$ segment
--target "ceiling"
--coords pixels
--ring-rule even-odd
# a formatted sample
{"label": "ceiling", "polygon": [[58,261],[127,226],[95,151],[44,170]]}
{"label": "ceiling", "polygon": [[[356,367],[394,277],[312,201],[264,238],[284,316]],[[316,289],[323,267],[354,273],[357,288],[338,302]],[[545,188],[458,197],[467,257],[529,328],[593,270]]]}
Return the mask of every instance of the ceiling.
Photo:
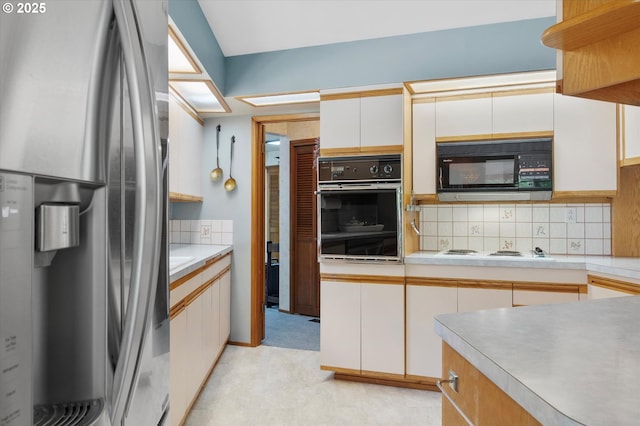
{"label": "ceiling", "polygon": [[488,24],[554,16],[556,11],[556,0],[197,0],[225,56],[232,56],[361,40]]}

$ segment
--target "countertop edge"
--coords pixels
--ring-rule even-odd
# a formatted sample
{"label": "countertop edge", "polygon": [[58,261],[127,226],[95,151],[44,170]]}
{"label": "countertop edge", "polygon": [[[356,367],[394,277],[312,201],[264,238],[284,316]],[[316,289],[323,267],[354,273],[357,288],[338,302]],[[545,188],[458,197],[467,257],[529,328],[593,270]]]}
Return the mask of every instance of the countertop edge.
{"label": "countertop edge", "polygon": [[175,281],[205,265],[207,261],[221,257],[233,251],[233,246],[229,245],[213,245],[181,244],[172,244],[169,251],[171,255],[176,255],[194,257],[194,259],[189,262],[179,266],[172,271],[170,271],[169,282]]}
{"label": "countertop edge", "polygon": [[506,394],[522,407],[542,424],[583,425],[568,417],[528,388],[497,364],[439,321],[437,315],[434,320],[434,329],[437,335],[476,368]]}

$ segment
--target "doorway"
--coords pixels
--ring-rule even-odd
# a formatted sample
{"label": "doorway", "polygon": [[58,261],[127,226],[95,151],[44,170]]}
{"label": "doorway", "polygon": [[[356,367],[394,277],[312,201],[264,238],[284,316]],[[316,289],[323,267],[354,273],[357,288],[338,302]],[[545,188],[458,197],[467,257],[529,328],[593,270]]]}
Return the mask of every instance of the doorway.
{"label": "doorway", "polygon": [[[252,121],[252,242],[251,250],[252,254],[251,266],[252,270],[251,297],[251,346],[258,346],[265,337],[266,285],[267,268],[265,268],[267,255],[267,220],[266,216],[267,204],[266,189],[267,185],[265,137],[271,133],[286,135],[291,140],[317,140],[319,135],[319,114],[315,113],[254,117]],[[280,310],[290,312],[295,303],[294,296],[295,290],[289,289],[289,280],[292,270],[289,262],[292,242],[292,238],[281,232],[279,236],[278,249],[280,288],[278,301]],[[289,176],[288,166],[286,172],[281,168],[279,172],[280,177]],[[286,156],[290,157],[291,153],[287,152]],[[288,227],[282,227],[287,229],[292,232]]]}

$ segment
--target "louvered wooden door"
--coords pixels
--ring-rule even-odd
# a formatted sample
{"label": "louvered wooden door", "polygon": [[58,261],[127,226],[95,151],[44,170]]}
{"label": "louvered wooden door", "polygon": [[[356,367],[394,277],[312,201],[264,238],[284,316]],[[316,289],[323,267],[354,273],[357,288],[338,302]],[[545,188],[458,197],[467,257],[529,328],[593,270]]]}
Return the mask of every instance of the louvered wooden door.
{"label": "louvered wooden door", "polygon": [[315,139],[291,141],[291,200],[290,204],[291,212],[291,269],[290,286],[292,300],[290,312],[319,317],[320,304],[319,266],[317,260],[317,252],[316,197],[315,193],[317,180],[315,168],[315,154],[317,143]]}

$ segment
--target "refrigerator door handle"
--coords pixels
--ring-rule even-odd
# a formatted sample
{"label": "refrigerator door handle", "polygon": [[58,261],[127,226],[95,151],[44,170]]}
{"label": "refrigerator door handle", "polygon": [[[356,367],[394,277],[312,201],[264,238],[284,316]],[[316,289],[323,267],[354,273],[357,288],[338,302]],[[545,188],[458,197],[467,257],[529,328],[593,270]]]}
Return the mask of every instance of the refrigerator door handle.
{"label": "refrigerator door handle", "polygon": [[147,324],[150,320],[152,300],[156,292],[161,244],[162,197],[161,151],[154,97],[141,37],[136,18],[136,13],[132,0],[114,0],[113,4],[124,58],[126,78],[129,87],[136,169],[135,217],[133,257],[131,275],[131,281],[119,355],[114,375],[111,399],[111,421],[113,425],[120,425],[124,423],[139,372],[140,356],[146,337]]}

